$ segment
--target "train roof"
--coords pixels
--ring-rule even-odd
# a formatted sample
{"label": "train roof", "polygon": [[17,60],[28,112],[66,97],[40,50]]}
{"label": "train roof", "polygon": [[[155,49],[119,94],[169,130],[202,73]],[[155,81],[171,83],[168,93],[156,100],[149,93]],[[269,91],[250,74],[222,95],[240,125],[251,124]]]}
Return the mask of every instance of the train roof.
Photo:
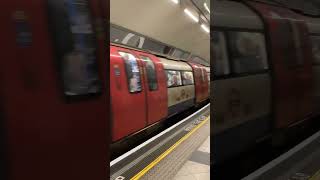
{"label": "train roof", "polygon": [[[176,58],[163,54],[151,51],[143,50],[128,46],[120,44],[114,43],[110,43],[110,45],[117,47],[127,48],[128,49],[147,53],[152,54],[156,56],[161,60],[164,65],[165,69],[186,70],[192,70],[192,69],[188,64],[186,60]],[[210,72],[210,67],[204,66],[202,67],[207,67],[209,70],[208,72]],[[200,65],[202,64],[195,63],[193,64]],[[181,68],[179,67],[180,65],[181,67]],[[187,66],[189,67],[186,67]]]}
{"label": "train roof", "polygon": [[214,1],[213,6],[214,6],[214,10],[212,14],[211,13],[211,17],[213,20],[213,26],[216,27],[240,28],[251,29],[257,29],[261,30],[264,28],[263,23],[261,19],[256,13],[243,3],[225,0],[223,1]]}
{"label": "train roof", "polygon": [[192,71],[192,70],[191,66],[187,63],[182,61],[169,60],[161,57],[159,57],[160,61],[163,63],[164,67],[164,69],[177,70],[179,70]]}

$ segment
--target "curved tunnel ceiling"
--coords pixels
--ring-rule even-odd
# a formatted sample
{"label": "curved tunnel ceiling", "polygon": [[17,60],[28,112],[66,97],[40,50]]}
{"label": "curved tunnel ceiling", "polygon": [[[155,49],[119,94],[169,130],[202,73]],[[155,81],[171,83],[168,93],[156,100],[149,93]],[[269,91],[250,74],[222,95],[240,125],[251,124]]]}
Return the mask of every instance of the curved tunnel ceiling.
{"label": "curved tunnel ceiling", "polygon": [[123,27],[147,36],[164,43],[174,46],[183,50],[188,51],[195,55],[202,57],[210,64],[210,38],[209,33],[205,32],[201,27],[200,24],[195,22],[184,13],[184,9],[181,4],[176,4],[170,0],[110,0],[110,22]]}

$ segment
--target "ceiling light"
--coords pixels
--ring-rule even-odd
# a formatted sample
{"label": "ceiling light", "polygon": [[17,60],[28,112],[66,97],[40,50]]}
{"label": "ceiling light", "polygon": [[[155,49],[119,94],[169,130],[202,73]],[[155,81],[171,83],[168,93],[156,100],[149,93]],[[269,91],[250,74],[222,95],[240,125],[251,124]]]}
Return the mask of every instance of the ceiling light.
{"label": "ceiling light", "polygon": [[180,3],[179,2],[179,0],[172,0],[172,2],[174,2],[176,4]]}
{"label": "ceiling light", "polygon": [[204,24],[203,25],[202,23],[201,28],[208,33],[210,32],[209,28]]}
{"label": "ceiling light", "polygon": [[199,22],[199,19],[195,16],[186,8],[185,10],[184,8],[184,12],[192,19],[196,22]]}
{"label": "ceiling light", "polygon": [[207,3],[204,3],[204,6],[206,10],[210,13],[210,10],[208,6],[207,7]]}

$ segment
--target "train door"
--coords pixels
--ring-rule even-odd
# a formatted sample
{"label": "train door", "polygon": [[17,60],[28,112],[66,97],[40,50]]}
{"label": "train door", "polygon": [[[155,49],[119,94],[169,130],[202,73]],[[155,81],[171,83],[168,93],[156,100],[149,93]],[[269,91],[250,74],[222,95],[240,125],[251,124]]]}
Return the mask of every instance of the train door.
{"label": "train door", "polygon": [[285,128],[299,121],[306,119],[312,113],[312,84],[311,49],[307,34],[308,30],[304,21],[297,15],[287,9],[256,3],[249,3],[259,11],[265,21],[269,36],[271,55],[271,61],[273,72],[273,101],[275,117],[275,128]]}
{"label": "train door", "polygon": [[108,155],[106,132],[108,128],[108,106],[106,89],[107,73],[105,58],[105,36],[101,26],[97,22],[102,22],[102,12],[99,0],[84,0],[80,1],[72,0],[35,0],[31,2],[27,0],[12,0],[2,4],[0,20],[1,24],[0,45],[1,51],[0,74],[1,85],[0,90],[1,107],[4,117],[4,127],[6,150],[8,180],[36,180],[75,179],[79,180],[90,179],[102,179],[108,176],[105,168]]}
{"label": "train door", "polygon": [[195,91],[195,103],[198,104],[201,102],[203,94],[202,89],[201,83],[202,79],[202,71],[200,67],[193,63],[189,63],[190,66],[192,67],[194,75]]}
{"label": "train door", "polygon": [[167,115],[167,96],[166,79],[163,65],[158,58],[153,55],[141,52],[137,52],[137,53],[142,61],[145,83],[145,89],[147,100],[146,98],[147,104],[146,102],[147,110],[147,119],[148,125],[152,124],[160,120],[164,119]]}
{"label": "train door", "polygon": [[208,68],[207,72],[208,86],[208,93],[209,99],[211,95],[210,92],[210,85],[211,87],[210,83],[211,85],[210,75],[211,77],[210,73],[210,69]]}
{"label": "train door", "polygon": [[200,68],[202,69],[202,75],[201,73],[202,79],[202,84],[201,82],[202,86],[202,90],[203,94],[202,100],[206,100],[209,96],[209,92],[208,89],[209,87],[208,80],[209,82],[207,72],[205,68],[204,67]]}
{"label": "train door", "polygon": [[127,136],[144,128],[147,124],[147,120],[146,115],[147,111],[146,98],[146,94],[144,84],[144,79],[142,75],[141,61],[132,50],[114,46],[110,46],[110,92],[111,96],[112,116],[112,140],[115,141]]}

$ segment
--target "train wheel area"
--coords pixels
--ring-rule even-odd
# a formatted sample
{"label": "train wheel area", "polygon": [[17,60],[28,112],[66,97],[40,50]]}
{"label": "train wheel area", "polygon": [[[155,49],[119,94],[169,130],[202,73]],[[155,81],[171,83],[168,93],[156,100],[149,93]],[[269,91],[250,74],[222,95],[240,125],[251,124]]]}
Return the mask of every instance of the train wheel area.
{"label": "train wheel area", "polygon": [[269,179],[280,180],[284,179],[291,180],[320,180],[320,171],[319,167],[320,161],[320,130],[314,134],[278,157],[255,171],[242,179],[247,180],[254,179],[258,180],[263,179]]}
{"label": "train wheel area", "polygon": [[208,179],[209,175],[210,165],[210,150],[209,145],[210,137],[210,103],[186,118],[173,125],[167,129],[127,152],[110,162],[110,179],[114,180],[133,179],[184,179],[190,176],[194,177],[200,173],[204,176],[208,176],[203,178]]}

